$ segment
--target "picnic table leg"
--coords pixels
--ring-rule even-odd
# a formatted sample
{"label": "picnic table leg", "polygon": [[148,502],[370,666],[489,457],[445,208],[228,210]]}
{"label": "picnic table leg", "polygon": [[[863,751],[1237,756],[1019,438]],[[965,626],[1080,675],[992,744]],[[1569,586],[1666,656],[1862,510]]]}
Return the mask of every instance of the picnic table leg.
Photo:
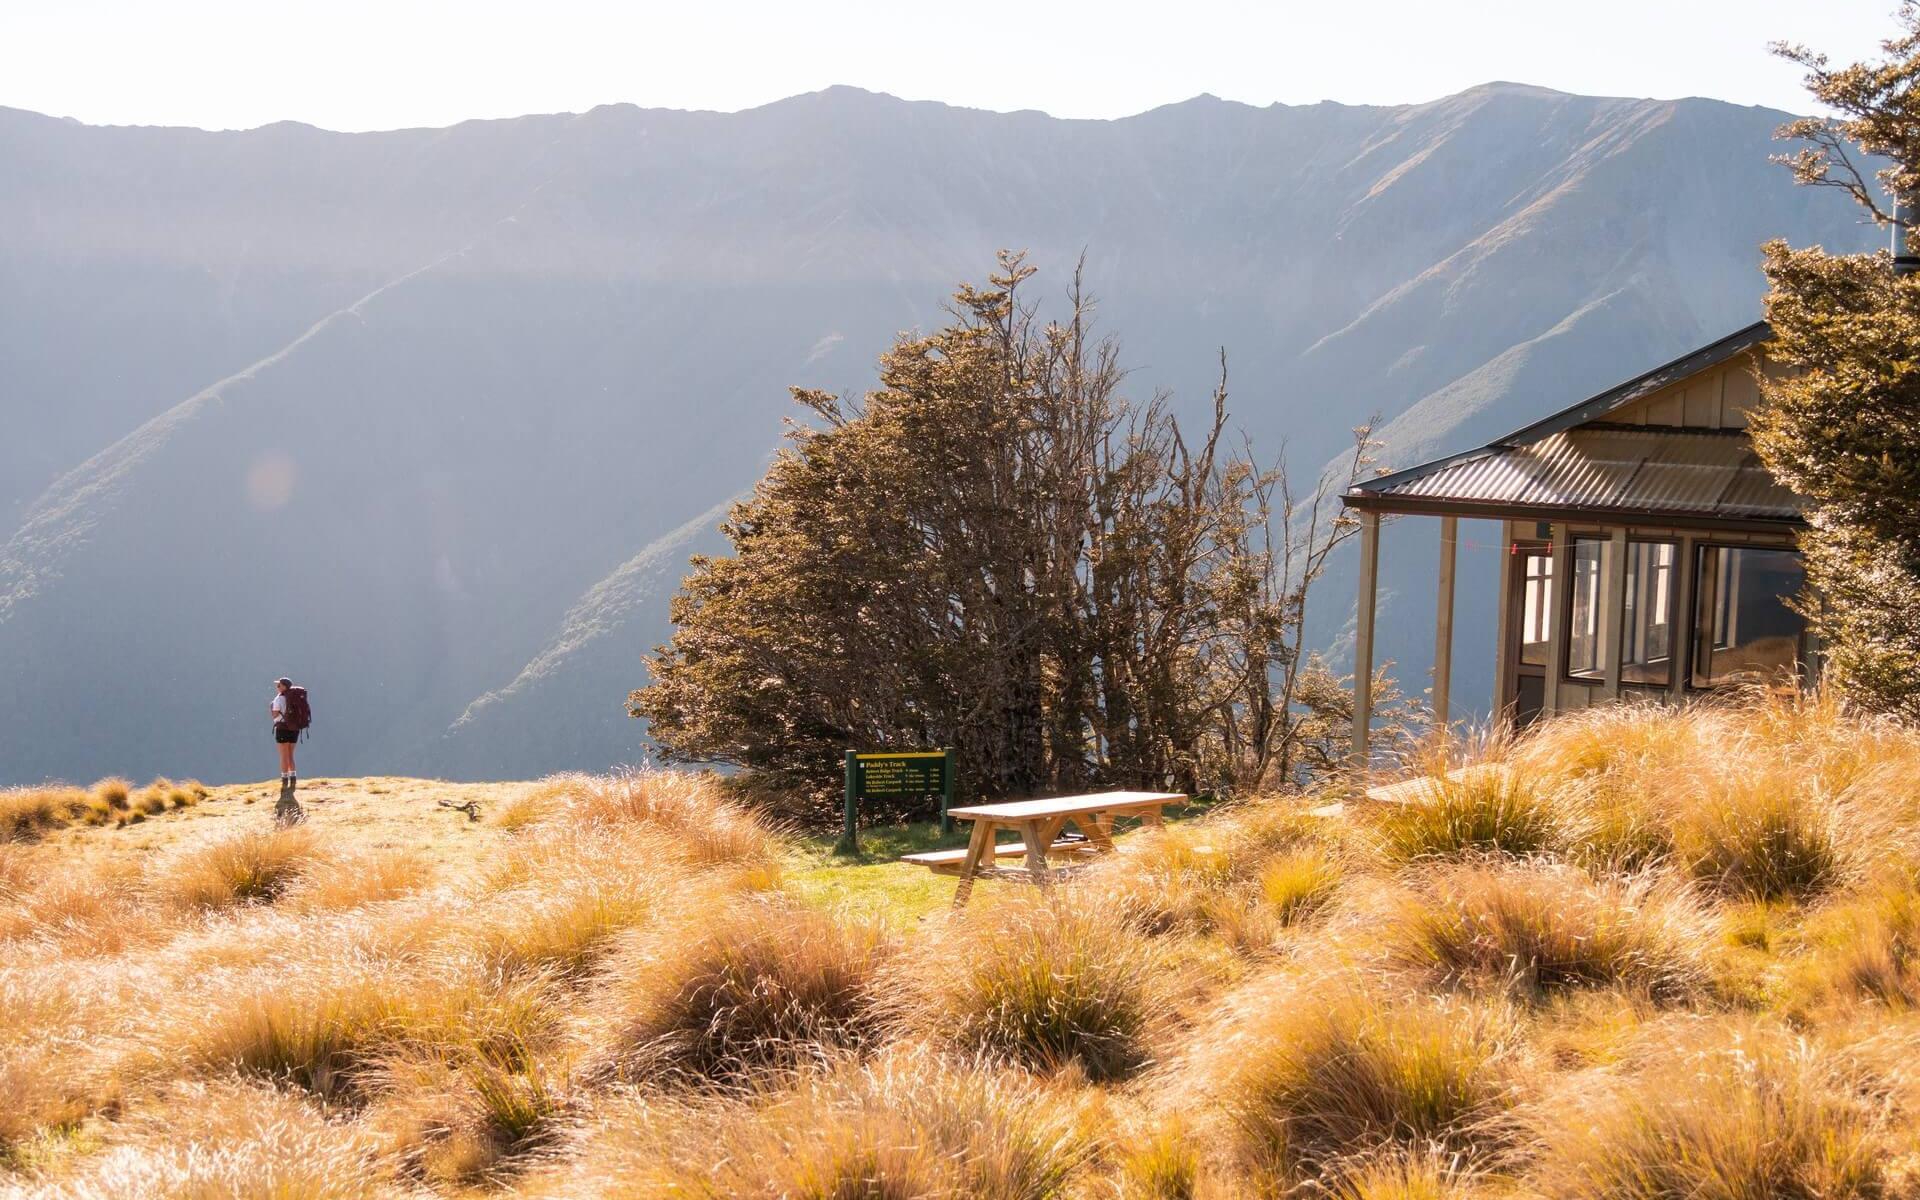
{"label": "picnic table leg", "polygon": [[1046,832],[1041,821],[1034,820],[1022,822],[1022,831],[1025,843],[1025,859],[1027,867],[1035,883],[1044,886],[1050,883],[1051,878],[1046,859],[1046,849],[1051,839],[1045,836]]}
{"label": "picnic table leg", "polygon": [[1147,809],[1141,810],[1139,815],[1145,827],[1158,828],[1163,826],[1162,809],[1157,806]]}
{"label": "picnic table leg", "polygon": [[976,873],[983,854],[991,856],[996,827],[992,821],[983,818],[974,821],[966,856],[963,860],[952,906],[956,910],[964,907],[968,901]]}
{"label": "picnic table leg", "polygon": [[1075,823],[1087,838],[1089,843],[1101,852],[1110,852],[1116,849],[1112,840],[1113,815],[1105,812],[1096,812],[1075,817]]}

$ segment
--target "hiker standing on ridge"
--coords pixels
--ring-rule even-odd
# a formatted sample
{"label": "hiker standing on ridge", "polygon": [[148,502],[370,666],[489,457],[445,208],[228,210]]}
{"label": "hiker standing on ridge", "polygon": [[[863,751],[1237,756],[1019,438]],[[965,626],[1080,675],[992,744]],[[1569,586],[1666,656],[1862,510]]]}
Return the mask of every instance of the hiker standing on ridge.
{"label": "hiker standing on ridge", "polygon": [[297,781],[295,758],[295,746],[301,730],[310,722],[310,713],[304,688],[295,687],[291,679],[283,676],[276,681],[276,693],[269,703],[269,711],[273,724],[275,741],[278,747],[281,771],[282,790],[293,788]]}

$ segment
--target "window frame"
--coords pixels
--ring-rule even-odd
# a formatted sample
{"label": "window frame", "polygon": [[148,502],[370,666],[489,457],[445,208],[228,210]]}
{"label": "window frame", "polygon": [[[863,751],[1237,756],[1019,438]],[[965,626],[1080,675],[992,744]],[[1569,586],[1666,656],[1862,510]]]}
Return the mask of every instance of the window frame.
{"label": "window frame", "polygon": [[[1603,529],[1599,532],[1568,532],[1567,577],[1563,595],[1556,606],[1563,625],[1560,662],[1555,665],[1564,682],[1586,687],[1604,684],[1605,663],[1599,665],[1597,675],[1576,674],[1571,667],[1575,638],[1573,622],[1573,607],[1578,573],[1579,547],[1582,542],[1591,542],[1602,548],[1598,574],[1598,594],[1595,611],[1599,612],[1605,601],[1605,549],[1611,541],[1611,533]],[[1594,628],[1593,636],[1598,642],[1604,625],[1603,621]]]}
{"label": "window frame", "polygon": [[[1690,694],[1722,691],[1728,683],[1696,683],[1696,670],[1703,639],[1713,638],[1721,611],[1730,601],[1729,590],[1721,587],[1719,577],[1725,573],[1724,565],[1718,565],[1711,593],[1712,603],[1709,609],[1707,590],[1702,587],[1707,578],[1701,567],[1707,551],[1747,550],[1791,554],[1800,560],[1803,590],[1805,583],[1805,553],[1797,543],[1747,542],[1698,537],[1692,541],[1693,561],[1687,566],[1692,576],[1692,596],[1687,617],[1684,691]],[[1810,630],[1803,617],[1795,648],[1796,676],[1804,683],[1811,668],[1809,649]],[[1708,650],[1720,650],[1731,647],[1714,644]]]}
{"label": "window frame", "polygon": [[1690,643],[1687,625],[1678,609],[1680,573],[1684,567],[1683,560],[1684,544],[1680,538],[1673,536],[1630,536],[1627,541],[1629,556],[1636,545],[1664,545],[1672,548],[1672,557],[1665,589],[1665,598],[1668,617],[1669,639],[1666,661],[1668,667],[1666,680],[1662,682],[1631,681],[1625,678],[1625,640],[1628,630],[1626,605],[1632,602],[1632,590],[1624,592],[1621,626],[1622,646],[1615,648],[1621,657],[1620,688],[1664,693],[1670,690],[1675,677],[1676,643],[1686,643],[1688,650],[1687,664],[1689,675],[1691,670]]}

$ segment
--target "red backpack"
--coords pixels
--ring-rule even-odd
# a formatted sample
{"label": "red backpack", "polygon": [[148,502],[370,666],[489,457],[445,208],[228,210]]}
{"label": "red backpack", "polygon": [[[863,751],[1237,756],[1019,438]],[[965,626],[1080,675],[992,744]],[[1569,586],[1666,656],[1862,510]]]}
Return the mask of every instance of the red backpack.
{"label": "red backpack", "polygon": [[312,724],[312,715],[307,690],[302,686],[290,686],[286,694],[287,703],[284,721],[285,727],[296,732],[307,730]]}

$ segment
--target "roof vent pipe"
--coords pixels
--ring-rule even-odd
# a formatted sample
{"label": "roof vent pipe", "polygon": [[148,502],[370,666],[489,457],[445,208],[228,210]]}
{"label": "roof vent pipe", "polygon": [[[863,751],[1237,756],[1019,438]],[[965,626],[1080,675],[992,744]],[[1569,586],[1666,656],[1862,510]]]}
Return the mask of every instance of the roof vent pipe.
{"label": "roof vent pipe", "polygon": [[1910,244],[1908,236],[1916,224],[1916,207],[1910,199],[1896,198],[1892,234],[1893,271],[1898,276],[1910,275],[1920,270],[1920,254]]}

